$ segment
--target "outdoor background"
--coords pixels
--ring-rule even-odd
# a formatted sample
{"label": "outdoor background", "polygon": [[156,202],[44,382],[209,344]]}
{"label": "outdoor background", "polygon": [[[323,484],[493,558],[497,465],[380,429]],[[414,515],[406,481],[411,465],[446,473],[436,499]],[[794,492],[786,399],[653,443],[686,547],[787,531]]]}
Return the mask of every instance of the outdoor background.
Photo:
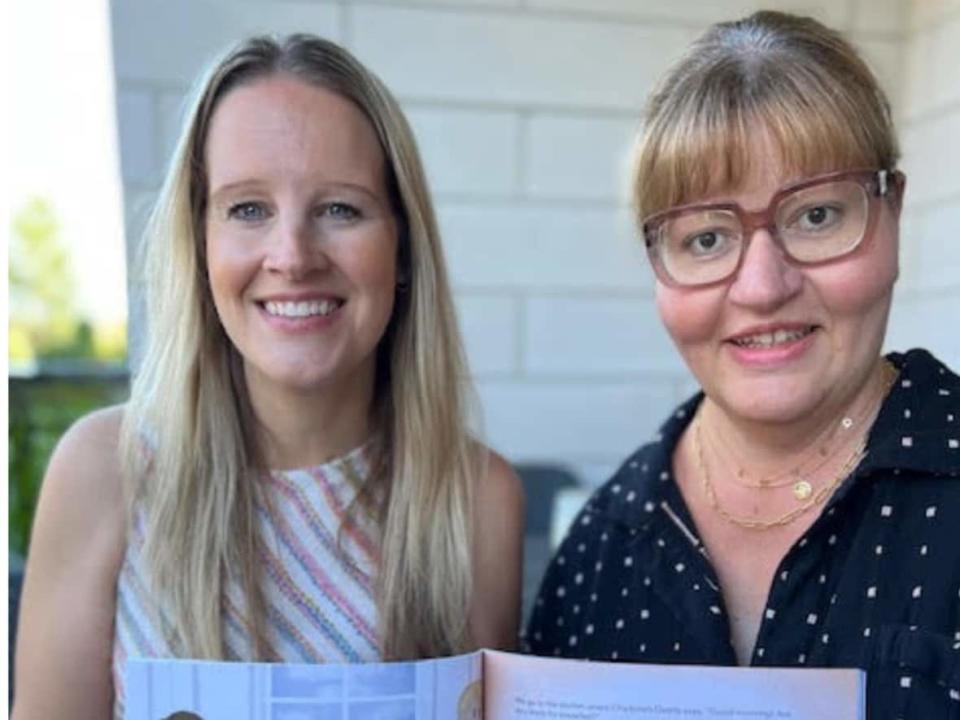
{"label": "outdoor background", "polygon": [[[44,329],[18,321],[11,301],[11,353],[20,347],[17,384],[11,384],[11,521],[11,545],[29,521],[29,499],[51,444],[73,411],[124,393],[123,317],[85,323],[69,300],[69,269],[90,254],[53,241],[73,236],[85,241],[122,220],[129,266],[178,130],[182,103],[194,77],[219,52],[249,33],[310,31],[343,43],[382,78],[402,102],[417,132],[439,214],[459,312],[489,442],[515,463],[559,463],[585,486],[597,485],[695,387],[655,316],[651,279],[625,205],[625,158],[638,124],[639,109],[656,78],[710,22],[738,17],[762,6],[806,12],[849,34],[875,69],[895,106],[909,182],[902,234],[902,269],[887,344],[891,350],[925,345],[955,368],[960,367],[960,245],[956,231],[960,221],[960,0],[836,0],[756,3],[745,0],[438,0],[201,2],[116,0],[84,24],[67,26],[51,14],[56,31],[29,37],[34,44],[79,42],[105,51],[102,78],[60,61],[55,72],[72,105],[43,117],[53,133],[48,143],[64,157],[103,142],[105,150],[87,163],[90,173],[102,168],[123,184],[92,218],[103,225],[81,233],[41,198],[18,206],[11,257],[11,294],[46,284],[45,307],[68,307],[67,328],[58,341],[43,340]],[[105,261],[80,275],[102,285],[123,276],[123,245],[97,248],[118,265]],[[131,277],[129,334],[134,362],[144,329],[139,313],[140,284]],[[21,245],[45,258],[27,282],[15,284],[14,253]],[[97,363],[68,366],[69,388],[46,357],[77,352]],[[104,114],[88,128],[77,120],[99,102]],[[29,400],[18,400],[18,387],[42,388]],[[126,311],[123,292],[113,304]]]}

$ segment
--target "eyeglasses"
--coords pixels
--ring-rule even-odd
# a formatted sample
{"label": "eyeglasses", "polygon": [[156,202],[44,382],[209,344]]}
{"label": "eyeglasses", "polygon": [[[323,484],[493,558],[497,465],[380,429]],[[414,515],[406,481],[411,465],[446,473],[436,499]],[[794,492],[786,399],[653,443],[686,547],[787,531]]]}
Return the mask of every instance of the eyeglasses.
{"label": "eyeglasses", "polygon": [[788,261],[800,266],[814,266],[831,262],[851,254],[871,236],[877,215],[878,200],[887,196],[899,199],[905,180],[902,172],[890,170],[856,170],[826,174],[788,185],[775,193],[766,209],[750,213],[735,203],[692,204],[677,207],[652,215],[643,222],[642,229],[649,256],[658,279],[669,286],[700,287],[720,284],[735,276],[741,265],[751,238],[758,229],[767,230]]}

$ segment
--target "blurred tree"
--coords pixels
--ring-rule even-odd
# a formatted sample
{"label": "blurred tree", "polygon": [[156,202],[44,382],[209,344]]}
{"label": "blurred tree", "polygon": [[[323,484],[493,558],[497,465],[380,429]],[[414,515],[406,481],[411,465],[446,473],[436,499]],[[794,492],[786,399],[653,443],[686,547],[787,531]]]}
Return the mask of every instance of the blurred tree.
{"label": "blurred tree", "polygon": [[74,305],[74,279],[71,272],[69,254],[59,241],[59,227],[52,206],[43,198],[33,198],[14,216],[9,257],[10,303],[9,356],[10,362],[27,362],[47,354],[59,354],[58,350],[74,344],[79,322]]}

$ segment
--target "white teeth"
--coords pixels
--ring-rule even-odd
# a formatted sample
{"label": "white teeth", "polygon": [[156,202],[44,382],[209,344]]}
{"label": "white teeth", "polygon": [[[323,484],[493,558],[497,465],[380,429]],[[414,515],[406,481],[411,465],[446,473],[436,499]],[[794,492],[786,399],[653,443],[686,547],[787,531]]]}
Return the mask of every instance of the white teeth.
{"label": "white teeth", "polygon": [[264,306],[268,314],[275,316],[298,318],[314,316],[325,316],[330,314],[340,306],[340,301],[334,300],[319,300],[315,301],[285,302],[267,301]]}
{"label": "white teeth", "polygon": [[771,333],[764,333],[738,338],[734,340],[735,344],[742,347],[757,348],[767,348],[786,343],[796,341],[807,335],[811,331],[809,328],[800,330],[777,330]]}

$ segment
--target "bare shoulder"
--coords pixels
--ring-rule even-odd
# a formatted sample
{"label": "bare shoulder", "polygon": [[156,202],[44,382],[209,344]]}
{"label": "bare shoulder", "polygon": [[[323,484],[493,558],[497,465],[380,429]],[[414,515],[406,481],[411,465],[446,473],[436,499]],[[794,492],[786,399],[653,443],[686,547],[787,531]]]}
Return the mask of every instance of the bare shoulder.
{"label": "bare shoulder", "polygon": [[41,489],[31,540],[29,568],[43,561],[46,553],[56,547],[65,553],[80,555],[94,551],[105,560],[116,555],[123,533],[125,518],[120,458],[118,450],[123,413],[123,406],[114,406],[93,412],[74,423],[60,440],[50,459]]}
{"label": "bare shoulder", "polygon": [[523,518],[525,503],[525,496],[521,480],[509,462],[492,450],[486,450],[487,456],[486,471],[478,482],[477,493],[478,508],[483,516],[488,512],[494,514],[502,514]]}
{"label": "bare shoulder", "polygon": [[510,650],[515,649],[518,637],[522,579],[525,502],[521,481],[512,467],[505,459],[490,450],[488,452],[485,472],[478,480],[475,496],[474,561],[474,594],[470,612],[470,627],[474,641],[478,646]]}
{"label": "bare shoulder", "polygon": [[55,452],[54,459],[64,456],[68,459],[97,463],[103,466],[108,466],[110,461],[116,460],[121,426],[124,415],[124,405],[115,405],[94,411],[78,419],[67,431],[61,439]]}
{"label": "bare shoulder", "polygon": [[[83,417],[71,426],[61,439],[50,459],[41,492],[41,509],[61,509],[81,523],[87,520],[94,520],[89,511],[122,512],[122,473],[118,449],[124,409],[118,405],[95,411]],[[105,518],[101,512],[95,512],[96,519],[102,523]]]}

